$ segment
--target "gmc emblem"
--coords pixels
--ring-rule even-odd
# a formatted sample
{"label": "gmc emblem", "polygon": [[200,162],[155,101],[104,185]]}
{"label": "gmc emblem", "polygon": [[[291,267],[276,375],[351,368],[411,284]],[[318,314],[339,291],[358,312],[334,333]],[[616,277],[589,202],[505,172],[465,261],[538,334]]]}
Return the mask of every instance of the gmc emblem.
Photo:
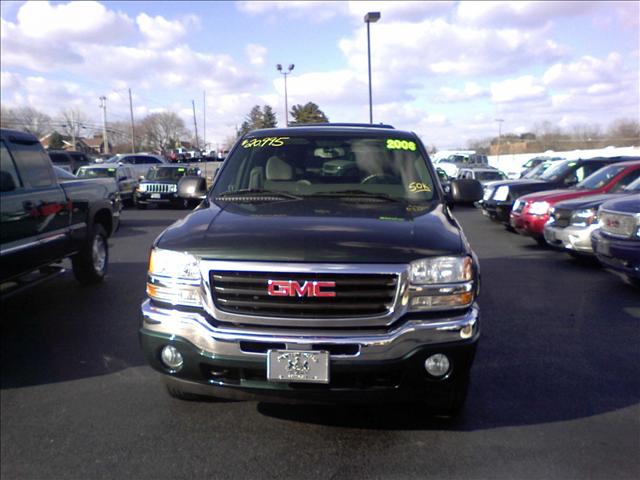
{"label": "gmc emblem", "polygon": [[268,296],[311,297],[335,297],[336,293],[333,291],[323,291],[322,288],[328,288],[335,287],[335,282],[331,281],[306,281],[301,285],[299,282],[290,280],[268,280]]}

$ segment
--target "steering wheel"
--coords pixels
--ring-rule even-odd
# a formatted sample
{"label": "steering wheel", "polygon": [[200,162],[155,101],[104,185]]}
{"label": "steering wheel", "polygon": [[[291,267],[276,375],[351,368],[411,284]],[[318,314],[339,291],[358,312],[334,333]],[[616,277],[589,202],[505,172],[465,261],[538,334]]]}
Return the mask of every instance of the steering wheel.
{"label": "steering wheel", "polygon": [[361,184],[392,184],[396,183],[396,178],[389,174],[381,173],[377,173],[368,176],[364,178],[361,182]]}

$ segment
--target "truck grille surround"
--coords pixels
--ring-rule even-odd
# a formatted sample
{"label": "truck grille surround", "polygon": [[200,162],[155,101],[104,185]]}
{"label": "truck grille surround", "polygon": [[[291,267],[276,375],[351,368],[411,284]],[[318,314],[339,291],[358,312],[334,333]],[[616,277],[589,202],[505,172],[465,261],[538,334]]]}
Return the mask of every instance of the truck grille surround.
{"label": "truck grille surround", "polygon": [[172,193],[177,191],[177,186],[174,184],[145,184],[143,191],[154,193]]}
{"label": "truck grille surround", "polygon": [[556,208],[553,212],[551,216],[553,220],[553,226],[564,228],[569,226],[572,214],[572,210],[568,209],[562,209]]}
{"label": "truck grille surround", "polygon": [[[209,275],[213,302],[220,311],[242,315],[272,317],[301,318],[344,318],[373,317],[387,315],[392,310],[398,286],[398,274],[346,273],[307,273],[228,271],[211,271]],[[306,282],[335,282],[335,287],[329,288],[336,296],[326,297],[301,296],[297,294],[282,296],[270,296],[268,292],[268,281],[292,281],[302,285]]]}

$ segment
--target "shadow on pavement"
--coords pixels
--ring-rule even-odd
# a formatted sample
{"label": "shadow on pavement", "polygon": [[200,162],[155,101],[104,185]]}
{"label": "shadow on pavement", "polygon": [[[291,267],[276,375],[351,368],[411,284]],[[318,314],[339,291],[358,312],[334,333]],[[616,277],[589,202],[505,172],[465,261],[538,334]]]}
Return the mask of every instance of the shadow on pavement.
{"label": "shadow on pavement", "polygon": [[637,289],[601,269],[588,268],[583,264],[550,256],[532,262],[526,259],[504,258],[481,260],[483,272],[483,290],[480,300],[482,311],[482,335],[472,373],[472,384],[464,413],[457,419],[450,420],[432,417],[418,406],[355,407],[258,404],[258,411],[265,415],[289,421],[369,429],[405,430],[425,429],[479,430],[500,427],[564,421],[597,415],[635,405],[640,402],[640,348],[640,303]]}
{"label": "shadow on pavement", "polygon": [[[37,286],[2,303],[1,340],[0,361],[2,365],[0,388],[5,389],[59,382],[113,373],[132,366],[145,365],[138,343],[139,306],[143,297],[146,273],[146,263],[110,263],[108,276],[102,284],[89,287],[80,286],[69,271],[61,277]],[[140,287],[132,291],[132,284]],[[126,277],[127,282],[119,282]]]}

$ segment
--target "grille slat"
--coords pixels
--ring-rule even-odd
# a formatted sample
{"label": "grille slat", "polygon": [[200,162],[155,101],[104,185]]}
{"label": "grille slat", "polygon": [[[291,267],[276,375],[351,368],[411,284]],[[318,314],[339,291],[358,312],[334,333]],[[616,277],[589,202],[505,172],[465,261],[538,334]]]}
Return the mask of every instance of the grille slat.
{"label": "grille slat", "polygon": [[[398,281],[396,274],[295,273],[267,272],[229,272],[211,271],[210,278],[214,303],[220,310],[231,313],[259,316],[272,316],[292,318],[328,318],[345,317],[349,318],[385,315],[392,308],[396,293]],[[306,282],[321,281],[335,282],[335,287],[322,289],[336,293],[334,297],[284,296],[269,296],[268,291],[268,280],[297,282],[300,287]]]}

